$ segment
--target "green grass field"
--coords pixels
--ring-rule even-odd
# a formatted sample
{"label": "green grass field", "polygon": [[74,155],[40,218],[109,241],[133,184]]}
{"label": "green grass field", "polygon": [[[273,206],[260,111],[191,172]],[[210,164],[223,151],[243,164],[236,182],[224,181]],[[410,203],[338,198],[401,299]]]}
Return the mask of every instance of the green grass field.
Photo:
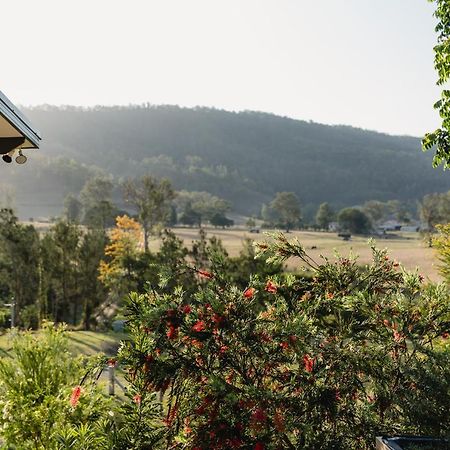
{"label": "green grass field", "polygon": [[[70,349],[74,355],[84,354],[82,355],[93,355],[101,353],[108,355],[115,355],[121,339],[126,337],[125,333],[104,332],[82,331],[69,331],[68,334]],[[8,356],[11,349],[11,344],[9,334],[0,335],[0,356]]]}

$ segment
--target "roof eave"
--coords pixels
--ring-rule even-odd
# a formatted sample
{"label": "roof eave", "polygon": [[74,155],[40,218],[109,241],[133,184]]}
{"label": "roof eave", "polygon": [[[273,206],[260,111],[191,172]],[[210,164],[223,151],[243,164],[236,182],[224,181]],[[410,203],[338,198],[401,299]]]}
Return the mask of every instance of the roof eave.
{"label": "roof eave", "polygon": [[33,128],[29,121],[26,118],[12,103],[0,90],[0,115],[4,117],[9,123],[13,127],[26,139],[22,148],[29,148],[39,149],[39,142],[42,138],[39,132]]}

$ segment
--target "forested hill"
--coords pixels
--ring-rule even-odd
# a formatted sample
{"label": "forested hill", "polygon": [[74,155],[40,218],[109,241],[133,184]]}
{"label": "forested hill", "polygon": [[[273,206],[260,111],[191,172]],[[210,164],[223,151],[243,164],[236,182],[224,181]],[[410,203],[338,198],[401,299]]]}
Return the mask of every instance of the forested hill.
{"label": "forested hill", "polygon": [[303,204],[311,208],[325,201],[340,206],[360,204],[369,199],[415,200],[430,192],[450,190],[450,175],[431,166],[431,154],[422,154],[419,138],[392,136],[345,126],[329,126],[256,112],[233,113],[220,110],[201,108],[190,109],[173,106],[144,107],[102,107],[93,109],[42,107],[25,110],[26,114],[44,136],[42,147],[31,159],[25,167],[1,164],[1,184],[13,184],[16,191],[16,203],[21,214],[44,215],[61,209],[62,200],[68,192],[78,193],[87,178],[98,169],[111,174],[117,179],[142,175],[147,172],[170,178],[178,189],[203,190],[230,200],[237,211],[249,214],[259,212],[262,202],[267,202],[279,191],[295,191]]}

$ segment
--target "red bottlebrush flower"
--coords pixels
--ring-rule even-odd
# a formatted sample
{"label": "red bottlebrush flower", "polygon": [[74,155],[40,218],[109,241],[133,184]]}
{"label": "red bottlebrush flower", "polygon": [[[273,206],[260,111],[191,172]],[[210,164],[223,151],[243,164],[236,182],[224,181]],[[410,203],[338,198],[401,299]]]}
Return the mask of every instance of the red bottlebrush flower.
{"label": "red bottlebrush flower", "polygon": [[158,355],[158,357],[161,353],[161,349],[157,348],[155,350],[156,355]]}
{"label": "red bottlebrush flower", "polygon": [[289,343],[286,341],[284,341],[280,343],[280,347],[281,346],[283,350],[285,350],[289,348]]}
{"label": "red bottlebrush flower", "polygon": [[293,335],[290,335],[289,338],[289,342],[290,340],[291,344],[294,344],[297,340],[297,336]]}
{"label": "red bottlebrush flower", "polygon": [[174,309],[168,309],[166,315],[167,313],[167,317],[176,317],[176,310]]}
{"label": "red bottlebrush flower", "polygon": [[328,299],[332,299],[334,298],[334,294],[331,292],[327,292],[326,297]]}
{"label": "red bottlebrush flower", "polygon": [[281,412],[280,411],[276,411],[273,418],[273,422],[276,430],[279,432],[283,432],[285,431],[285,427],[284,418]]}
{"label": "red bottlebrush flower", "polygon": [[140,406],[142,399],[141,395],[137,394],[133,397],[134,404],[135,402],[138,406],[139,404]]}
{"label": "red bottlebrush flower", "polygon": [[143,368],[144,372],[149,372],[151,367],[151,363],[152,363],[154,359],[152,355],[148,354],[145,358],[145,362]]}
{"label": "red bottlebrush flower", "polygon": [[81,386],[77,386],[73,388],[71,396],[70,401],[71,406],[75,408],[77,405],[79,401],[80,395],[81,397],[82,390]]}
{"label": "red bottlebrush flower", "polygon": [[107,360],[107,363],[108,367],[115,367],[117,365],[117,361],[113,358],[111,358]]}
{"label": "red bottlebrush flower", "polygon": [[192,339],[191,342],[192,345],[197,348],[201,348],[203,347],[203,343],[200,341],[196,339]]}
{"label": "red bottlebrush flower", "polygon": [[390,326],[390,322],[386,319],[384,319],[383,322],[384,325],[389,328]]}
{"label": "red bottlebrush flower", "polygon": [[275,294],[276,293],[278,288],[272,281],[268,280],[266,284],[265,289],[267,292]]}
{"label": "red bottlebrush flower", "polygon": [[203,359],[201,356],[197,356],[195,360],[195,361],[198,366],[202,367],[206,364],[205,363]]}
{"label": "red bottlebrush flower", "polygon": [[229,349],[229,347],[225,345],[223,345],[220,347],[219,354],[225,354]]}
{"label": "red bottlebrush flower", "polygon": [[267,415],[264,409],[260,408],[258,408],[252,413],[251,417],[252,421],[262,423],[266,422],[267,418]]}
{"label": "red bottlebrush flower", "polygon": [[192,330],[198,332],[204,331],[206,328],[204,321],[200,321],[200,320],[193,325]]}
{"label": "red bottlebrush flower", "polygon": [[312,373],[314,368],[315,358],[311,358],[308,354],[305,354],[303,358],[304,368],[306,372],[311,373]]}
{"label": "red bottlebrush flower", "polygon": [[265,447],[263,443],[259,442],[257,442],[254,447],[254,450],[264,450]]}
{"label": "red bottlebrush flower", "polygon": [[233,438],[231,439],[230,439],[229,443],[232,449],[237,449],[241,448],[243,444],[241,440],[238,438]]}
{"label": "red bottlebrush flower", "polygon": [[259,334],[261,340],[264,342],[271,342],[273,340],[272,338],[267,332],[263,331]]}
{"label": "red bottlebrush flower", "polygon": [[171,340],[176,338],[178,335],[178,328],[172,325],[170,325],[166,333],[167,338]]}
{"label": "red bottlebrush flower", "polygon": [[449,338],[450,334],[450,333],[447,332],[443,332],[445,333],[442,333],[442,338],[447,339]]}
{"label": "red bottlebrush flower", "polygon": [[253,298],[254,295],[256,290],[252,287],[251,287],[249,288],[248,288],[244,291],[243,296],[248,299]]}
{"label": "red bottlebrush flower", "polygon": [[185,314],[190,314],[192,310],[191,306],[189,305],[184,305],[182,309],[182,312]]}
{"label": "red bottlebrush flower", "polygon": [[249,409],[253,408],[255,406],[255,402],[252,400],[247,400],[241,399],[238,403],[239,407]]}
{"label": "red bottlebrush flower", "polygon": [[213,313],[212,322],[215,323],[219,328],[222,325],[225,320],[225,318],[219,314],[215,313],[214,315]]}
{"label": "red bottlebrush flower", "polygon": [[209,279],[213,279],[214,277],[215,276],[211,273],[207,271],[203,270],[198,270],[197,272],[201,277]]}
{"label": "red bottlebrush flower", "polygon": [[202,414],[204,413],[206,409],[206,405],[201,405],[193,411],[195,411],[195,414]]}
{"label": "red bottlebrush flower", "polygon": [[399,341],[403,340],[404,336],[403,334],[397,331],[393,331],[393,335],[394,339],[396,342],[401,342]]}

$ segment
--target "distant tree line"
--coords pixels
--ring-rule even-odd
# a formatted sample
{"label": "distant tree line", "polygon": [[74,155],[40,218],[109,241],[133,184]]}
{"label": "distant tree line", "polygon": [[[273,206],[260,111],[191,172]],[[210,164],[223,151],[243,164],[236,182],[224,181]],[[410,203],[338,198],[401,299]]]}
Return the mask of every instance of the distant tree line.
{"label": "distant tree line", "polygon": [[[118,215],[130,214],[138,219],[144,230],[144,248],[148,248],[148,236],[155,227],[180,225],[198,227],[208,224],[212,226],[225,228],[234,225],[234,221],[226,215],[234,209],[231,202],[205,191],[176,191],[168,179],[158,179],[149,175],[136,179],[126,179],[119,183],[104,175],[97,174],[87,179],[78,195],[70,194],[66,196],[64,214],[69,222],[105,229],[113,226]],[[329,229],[330,225],[335,224],[340,228],[355,233],[365,234],[377,229],[383,221],[394,220],[407,225],[416,217],[420,217],[427,223],[426,216],[431,214],[431,221],[443,222],[434,210],[426,212],[427,206],[433,203],[434,198],[444,198],[446,194],[428,194],[418,205],[412,202],[368,200],[360,206],[343,208],[339,211],[329,202],[321,203],[312,218],[305,217],[300,199],[295,192],[280,191],[276,193],[270,202],[262,204],[259,214],[248,216],[262,220],[262,226],[266,228],[277,228],[286,230],[306,228]],[[255,223],[250,221],[250,229]],[[443,210],[442,206],[437,209]]]}
{"label": "distant tree line", "polygon": [[[232,222],[224,215],[230,208],[229,203],[204,192],[181,192],[178,199],[169,181],[146,176],[136,180],[127,180],[123,185],[124,197],[134,213],[130,216],[115,206],[112,200],[114,186],[108,178],[96,177],[88,180],[78,197],[70,196],[66,199],[65,217],[58,220],[44,233],[40,234],[33,225],[21,223],[10,208],[0,209],[0,293],[4,303],[14,303],[14,324],[27,328],[37,328],[44,319],[67,323],[74,327],[89,329],[114,316],[124,296],[132,290],[143,292],[147,282],[159,284],[159,268],[163,265],[175,271],[189,260],[205,270],[208,265],[207,253],[212,249],[222,258],[228,277],[238,283],[243,282],[252,272],[281,273],[283,267],[279,264],[269,268],[257,262],[250,242],[246,243],[240,257],[230,258],[219,240],[214,237],[208,240],[201,227],[199,239],[193,243],[192,249],[187,249],[174,234],[163,229],[173,223],[179,209],[181,217],[191,210],[196,214],[195,226],[201,226],[204,220],[225,227],[216,217]],[[178,278],[187,290],[198,282],[194,274],[186,273]],[[162,237],[160,250],[150,251],[148,243],[151,235]],[[2,321],[8,316],[8,310],[3,307]]]}
{"label": "distant tree line", "polygon": [[31,161],[22,168],[2,174],[2,183],[13,187],[20,217],[30,217],[59,215],[66,194],[77,195],[88,179],[100,174],[119,183],[128,178],[138,178],[148,173],[156,177],[171,179],[175,190],[206,192],[233,203],[234,210],[241,215],[258,215],[262,203],[269,204],[278,192],[293,192],[301,199],[303,221],[312,221],[319,204],[326,201],[338,208],[360,205],[371,199],[382,200],[417,201],[429,192],[444,192],[450,188],[447,175],[431,168],[432,155],[421,153],[419,138],[395,137],[344,126],[329,126],[254,112],[236,113],[204,108],[144,106],[85,109],[47,107],[28,109],[27,114],[45,136],[45,152],[28,152]]}
{"label": "distant tree line", "polygon": [[[201,227],[206,222],[214,226],[228,227],[234,223],[225,215],[232,209],[229,202],[206,192],[176,191],[168,180],[148,176],[125,180],[118,187],[107,177],[98,175],[87,180],[77,196],[70,195],[66,199],[65,216],[54,223],[46,233],[39,234],[33,225],[20,222],[10,208],[0,209],[0,294],[5,303],[14,302],[16,323],[26,327],[37,327],[44,318],[88,329],[98,324],[102,317],[112,317],[107,311],[111,309],[115,311],[126,293],[132,290],[142,291],[146,281],[158,283],[154,267],[163,265],[175,271],[188,260],[200,267],[208,266],[207,249],[213,249],[223,262],[227,275],[236,282],[243,281],[248,274],[263,269],[255,266],[251,246],[247,243],[242,255],[236,259],[230,258],[218,239],[207,240]],[[295,192],[278,192],[268,205],[263,205],[260,218],[268,225],[290,230],[308,226],[326,230],[333,222],[342,230],[352,233],[370,233],[385,220],[391,219],[406,224],[414,219],[410,205],[397,201],[369,201],[359,207],[346,208],[336,211],[329,203],[322,203],[317,210],[314,224],[307,224],[302,217],[300,201]],[[437,224],[450,222],[450,193],[427,194],[419,204],[418,211],[421,219],[429,231],[433,231]],[[175,235],[163,230],[177,223],[200,228],[200,236],[191,249],[187,249]],[[149,242],[151,235],[163,238],[160,250],[151,252]],[[197,281],[191,274],[185,273],[179,276],[187,288]],[[122,190],[124,210],[115,202]],[[257,224],[251,216],[246,224],[251,227]],[[0,321],[8,314],[3,308]],[[275,272],[281,272],[283,268],[277,267]]]}
{"label": "distant tree line", "polygon": [[190,191],[175,191],[171,182],[167,179],[158,179],[147,174],[137,179],[127,179],[120,183],[114,183],[112,179],[99,174],[88,179],[78,195],[68,194],[64,201],[64,215],[69,222],[77,223],[92,227],[105,229],[114,226],[116,217],[125,214],[132,214],[141,224],[144,231],[144,248],[148,250],[148,238],[152,231],[161,226],[172,226],[178,223],[182,225],[201,227],[207,222],[214,226],[228,227],[235,223],[225,215],[232,207],[230,202],[206,192]]}

